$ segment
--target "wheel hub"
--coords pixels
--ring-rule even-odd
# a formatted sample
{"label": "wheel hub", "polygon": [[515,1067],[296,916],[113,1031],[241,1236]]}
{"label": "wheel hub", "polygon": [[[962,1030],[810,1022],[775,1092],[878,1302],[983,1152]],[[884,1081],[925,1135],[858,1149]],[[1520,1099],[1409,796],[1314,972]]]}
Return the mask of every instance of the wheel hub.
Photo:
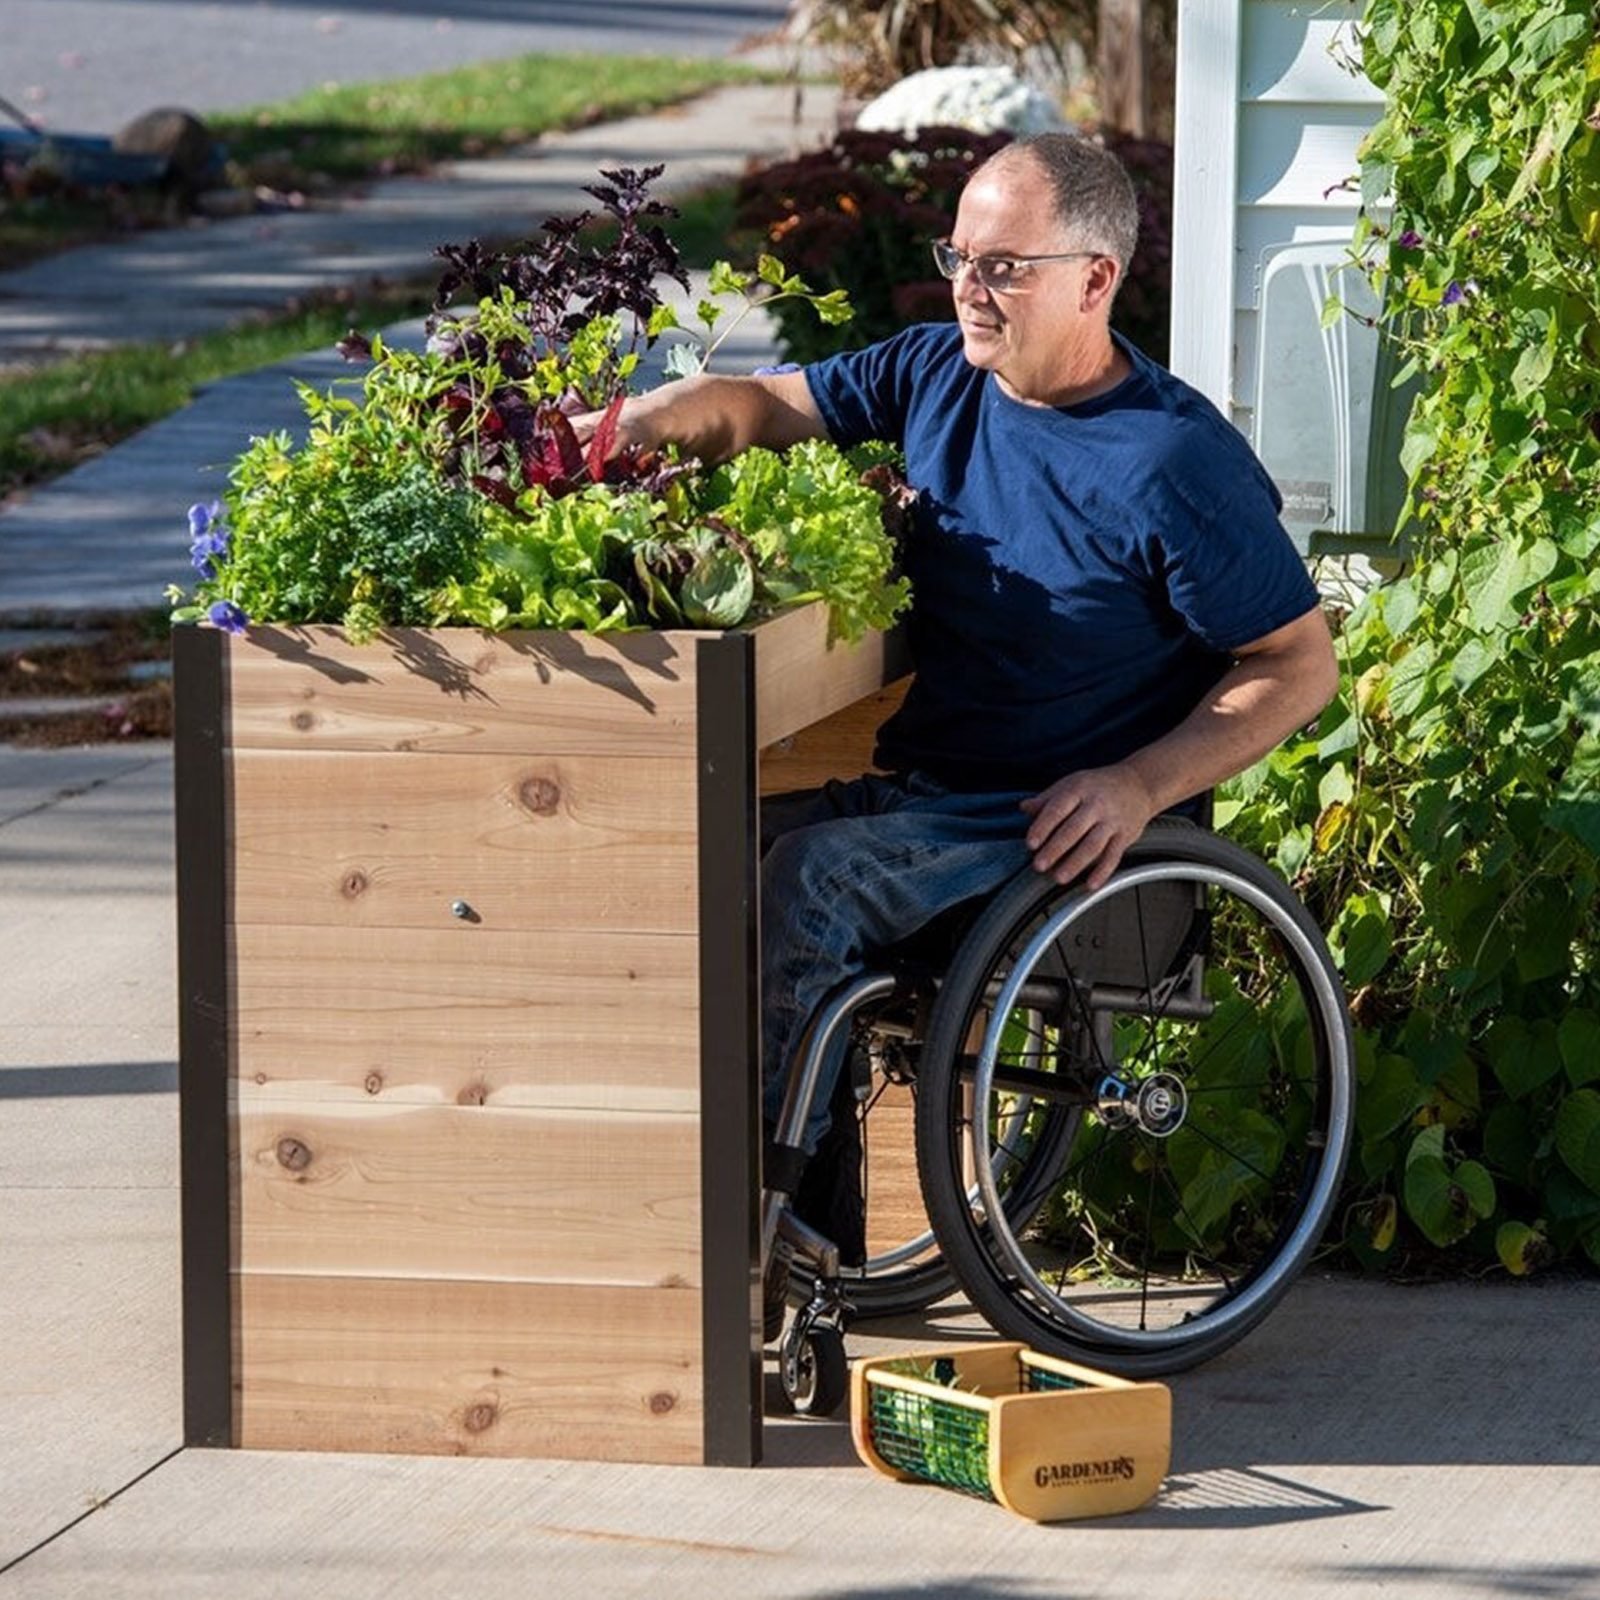
{"label": "wheel hub", "polygon": [[1096,1089],[1096,1112],[1109,1128],[1135,1128],[1157,1138],[1167,1138],[1183,1125],[1187,1112],[1187,1094],[1182,1080],[1173,1073],[1161,1072],[1134,1082],[1109,1075],[1102,1080]]}
{"label": "wheel hub", "polygon": [[1170,1073],[1158,1073],[1140,1083],[1136,1101],[1136,1119],[1145,1132],[1159,1138],[1168,1137],[1182,1125],[1187,1112],[1187,1096],[1182,1080]]}

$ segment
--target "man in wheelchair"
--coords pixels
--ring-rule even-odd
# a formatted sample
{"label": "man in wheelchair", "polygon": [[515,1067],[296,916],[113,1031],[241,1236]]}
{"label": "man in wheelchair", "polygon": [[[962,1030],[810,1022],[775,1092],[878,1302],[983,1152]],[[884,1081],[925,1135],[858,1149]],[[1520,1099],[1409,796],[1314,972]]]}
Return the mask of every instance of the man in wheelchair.
{"label": "man in wheelchair", "polygon": [[[824,998],[948,908],[997,891],[1031,867],[1036,883],[1100,891],[1157,816],[1196,804],[1316,715],[1335,693],[1338,672],[1316,589],[1276,517],[1282,500],[1245,441],[1207,400],[1110,330],[1109,313],[1136,243],[1137,211],[1132,185],[1115,157],[1076,135],[1049,133],[1009,145],[974,174],[962,195],[953,234],[933,249],[937,268],[952,284],[957,322],[914,326],[863,351],[750,378],[699,376],[628,402],[618,442],[676,443],[705,460],[824,435],[845,446],[874,437],[899,443],[917,499],[901,559],[914,593],[907,633],[917,675],[902,706],[878,732],[877,774],[769,804],[764,814],[763,911],[764,1050],[769,1151],[791,1193],[805,1185],[773,1138],[798,1048]],[[822,1066],[799,1146],[812,1153],[825,1138],[848,1040],[839,1037]],[[832,1180],[812,1178],[824,1201]]]}

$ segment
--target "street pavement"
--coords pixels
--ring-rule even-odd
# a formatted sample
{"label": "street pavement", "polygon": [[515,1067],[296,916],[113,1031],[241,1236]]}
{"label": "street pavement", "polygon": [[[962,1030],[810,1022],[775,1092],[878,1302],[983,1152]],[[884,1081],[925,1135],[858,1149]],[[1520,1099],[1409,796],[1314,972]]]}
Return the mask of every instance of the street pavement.
{"label": "street pavement", "polygon": [[[1396,1286],[1313,1271],[1245,1343],[1197,1372],[1175,1376],[1174,1470],[1146,1511],[1097,1523],[1034,1527],[993,1506],[930,1487],[889,1483],[856,1463],[843,1422],[769,1421],[766,1465],[749,1472],[586,1463],[183,1450],[180,1408],[172,753],[154,743],[47,751],[0,747],[0,1411],[0,1597],[274,1597],[307,1590],[350,1600],[431,1596],[798,1600],[1018,1600],[1022,1597],[1227,1600],[1362,1596],[1600,1600],[1600,1388],[1594,1380],[1600,1285],[1592,1279]],[[144,604],[183,553],[182,506],[208,493],[242,433],[276,424],[285,373],[219,383],[153,444],[135,439],[0,518],[0,615],[53,612],[63,621],[112,604]],[[965,1305],[953,1301],[925,1318],[857,1330],[852,1353],[899,1350],[981,1331]],[[620,140],[673,158],[673,118]],[[751,146],[748,106],[721,133],[729,161]],[[339,371],[325,354],[289,366],[321,382]],[[172,303],[201,302],[194,283],[173,282]],[[454,209],[429,238],[458,233],[466,213]],[[739,359],[771,353],[757,325]],[[585,161],[611,146],[595,131]]]}
{"label": "street pavement", "polygon": [[144,111],[171,104],[203,114],[288,98],[330,83],[375,82],[528,53],[586,52],[783,59],[769,42],[786,15],[785,0],[499,0],[115,0],[0,0],[0,95],[53,131],[110,134]]}

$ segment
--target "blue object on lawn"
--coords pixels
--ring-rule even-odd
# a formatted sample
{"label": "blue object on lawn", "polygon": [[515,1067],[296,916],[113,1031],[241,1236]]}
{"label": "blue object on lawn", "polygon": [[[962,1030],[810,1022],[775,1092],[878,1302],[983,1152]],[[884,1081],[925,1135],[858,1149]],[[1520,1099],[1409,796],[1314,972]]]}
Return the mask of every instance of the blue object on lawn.
{"label": "blue object on lawn", "polygon": [[[166,156],[116,150],[110,137],[55,133],[44,129],[0,96],[0,110],[18,122],[18,128],[0,128],[0,162],[45,168],[70,185],[87,188],[157,184],[167,179],[170,163]],[[214,149],[212,167],[221,168],[221,151]]]}

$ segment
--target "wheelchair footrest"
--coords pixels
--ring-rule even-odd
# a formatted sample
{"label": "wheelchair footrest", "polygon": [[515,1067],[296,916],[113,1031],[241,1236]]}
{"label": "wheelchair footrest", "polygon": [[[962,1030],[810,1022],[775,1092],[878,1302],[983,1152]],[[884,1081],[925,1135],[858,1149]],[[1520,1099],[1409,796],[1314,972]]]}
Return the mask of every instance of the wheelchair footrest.
{"label": "wheelchair footrest", "polygon": [[891,1478],[937,1483],[997,1502],[1033,1521],[1054,1521],[1107,1515],[1136,1509],[1154,1496],[1171,1463],[1171,1393],[1164,1384],[1132,1382],[1034,1352],[1018,1342],[948,1346],[854,1363],[851,1396],[852,1434],[862,1461]]}

